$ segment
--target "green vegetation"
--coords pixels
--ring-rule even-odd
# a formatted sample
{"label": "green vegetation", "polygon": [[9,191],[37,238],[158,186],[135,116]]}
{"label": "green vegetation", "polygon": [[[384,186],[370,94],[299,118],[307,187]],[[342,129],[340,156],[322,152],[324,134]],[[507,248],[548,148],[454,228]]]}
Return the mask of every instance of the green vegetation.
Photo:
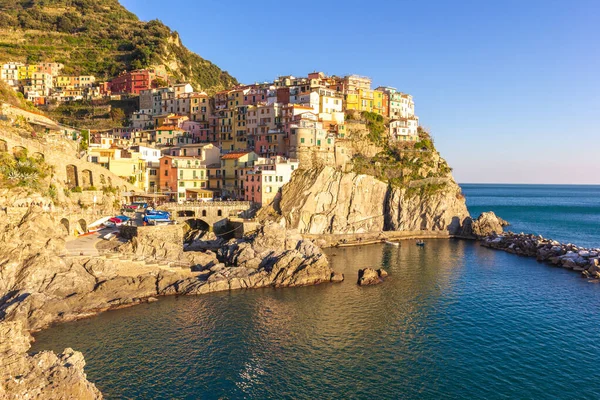
{"label": "green vegetation", "polygon": [[415,196],[423,198],[425,197],[429,197],[443,190],[447,185],[446,183],[428,183],[420,186],[410,187],[406,188],[405,195],[408,197],[415,197]]}
{"label": "green vegetation", "polygon": [[14,106],[28,110],[36,110],[33,104],[25,99],[22,93],[16,91],[9,86],[3,81],[0,81],[0,101],[5,102]]}
{"label": "green vegetation", "polygon": [[[43,107],[46,114],[59,122],[70,126],[97,129],[109,129],[122,127],[125,116],[130,114],[137,109],[138,102],[136,98],[131,99],[117,100],[106,99],[89,101],[85,100],[81,100],[55,105],[51,105]],[[112,118],[111,113],[116,116],[121,118]]]}
{"label": "green vegetation", "polygon": [[83,191],[83,190],[80,186],[76,186],[71,189],[71,192],[76,193],[82,193]]}
{"label": "green vegetation", "polygon": [[118,0],[0,0],[0,59],[34,63],[54,61],[65,64],[64,74],[92,74],[101,80],[107,80],[124,71],[174,62],[179,66],[177,70],[168,71],[179,81],[188,81],[196,87],[209,91],[214,91],[229,87],[238,82],[233,77],[210,62],[191,52],[181,44],[178,34],[158,20],[143,22],[119,4]]}
{"label": "green vegetation", "polygon": [[[353,159],[353,171],[357,173],[371,175],[393,187],[401,187],[406,188],[406,194],[410,196],[414,195],[427,196],[442,190],[446,184],[434,178],[447,178],[451,170],[445,161],[439,158],[435,149],[432,139],[428,133],[419,128],[419,142],[408,142],[392,143],[388,141],[387,132],[389,128],[384,118],[374,113],[362,112],[362,117],[366,122],[366,126],[369,131],[368,138],[372,143],[384,149],[372,157],[368,157],[363,154],[356,154]],[[429,178],[433,178],[428,181],[421,181]]]}
{"label": "green vegetation", "polygon": [[103,193],[106,195],[111,194],[115,195],[118,193],[118,189],[116,187],[108,186],[104,186],[102,189]]}
{"label": "green vegetation", "polygon": [[[53,169],[49,164],[45,163],[42,159],[35,157],[29,157],[26,150],[15,155],[4,152],[0,153],[0,184],[5,187],[11,188],[16,187],[24,187],[39,191],[51,190],[46,187],[45,179],[52,175]],[[56,187],[53,191],[56,192]]]}
{"label": "green vegetation", "polygon": [[366,111],[361,113],[362,118],[366,121],[366,125],[369,132],[368,138],[376,145],[385,145],[387,136],[387,131],[386,122],[384,117],[376,113]]}

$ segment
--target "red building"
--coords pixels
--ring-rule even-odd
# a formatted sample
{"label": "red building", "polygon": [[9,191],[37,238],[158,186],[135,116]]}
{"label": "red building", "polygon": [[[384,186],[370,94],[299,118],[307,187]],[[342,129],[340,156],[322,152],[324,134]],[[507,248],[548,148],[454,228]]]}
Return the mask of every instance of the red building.
{"label": "red building", "polygon": [[154,79],[160,78],[166,81],[167,77],[162,72],[152,69],[145,69],[143,70],[136,70],[122,73],[117,77],[110,81],[110,91],[114,94],[132,94],[139,95],[142,90],[147,90],[153,88]]}

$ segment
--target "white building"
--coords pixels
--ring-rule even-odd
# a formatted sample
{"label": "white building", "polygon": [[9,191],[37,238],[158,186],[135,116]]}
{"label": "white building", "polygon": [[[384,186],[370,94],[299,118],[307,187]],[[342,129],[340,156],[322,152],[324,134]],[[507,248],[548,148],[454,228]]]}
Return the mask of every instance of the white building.
{"label": "white building", "polygon": [[390,139],[398,141],[418,141],[418,118],[412,117],[414,118],[401,118],[390,121],[389,130],[390,128]]}
{"label": "white building", "polygon": [[10,62],[2,65],[2,69],[0,71],[0,79],[6,82],[9,86],[16,87],[19,85],[19,75],[18,71],[20,66],[21,67],[25,65],[23,63],[15,62]]}

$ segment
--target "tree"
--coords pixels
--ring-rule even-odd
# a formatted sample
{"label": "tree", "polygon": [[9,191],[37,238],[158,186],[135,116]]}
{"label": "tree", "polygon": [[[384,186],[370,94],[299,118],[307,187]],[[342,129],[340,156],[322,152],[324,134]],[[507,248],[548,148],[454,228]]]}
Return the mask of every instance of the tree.
{"label": "tree", "polygon": [[167,87],[168,85],[168,84],[164,79],[160,78],[157,78],[153,80],[154,87],[158,88]]}

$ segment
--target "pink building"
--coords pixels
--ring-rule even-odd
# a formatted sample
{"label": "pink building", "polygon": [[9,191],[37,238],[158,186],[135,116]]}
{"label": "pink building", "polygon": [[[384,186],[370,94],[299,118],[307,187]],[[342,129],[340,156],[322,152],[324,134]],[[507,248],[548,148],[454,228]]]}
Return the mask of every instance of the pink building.
{"label": "pink building", "polygon": [[208,129],[204,122],[196,121],[185,121],[181,124],[181,128],[189,134],[194,138],[194,142],[199,143],[208,143]]}

